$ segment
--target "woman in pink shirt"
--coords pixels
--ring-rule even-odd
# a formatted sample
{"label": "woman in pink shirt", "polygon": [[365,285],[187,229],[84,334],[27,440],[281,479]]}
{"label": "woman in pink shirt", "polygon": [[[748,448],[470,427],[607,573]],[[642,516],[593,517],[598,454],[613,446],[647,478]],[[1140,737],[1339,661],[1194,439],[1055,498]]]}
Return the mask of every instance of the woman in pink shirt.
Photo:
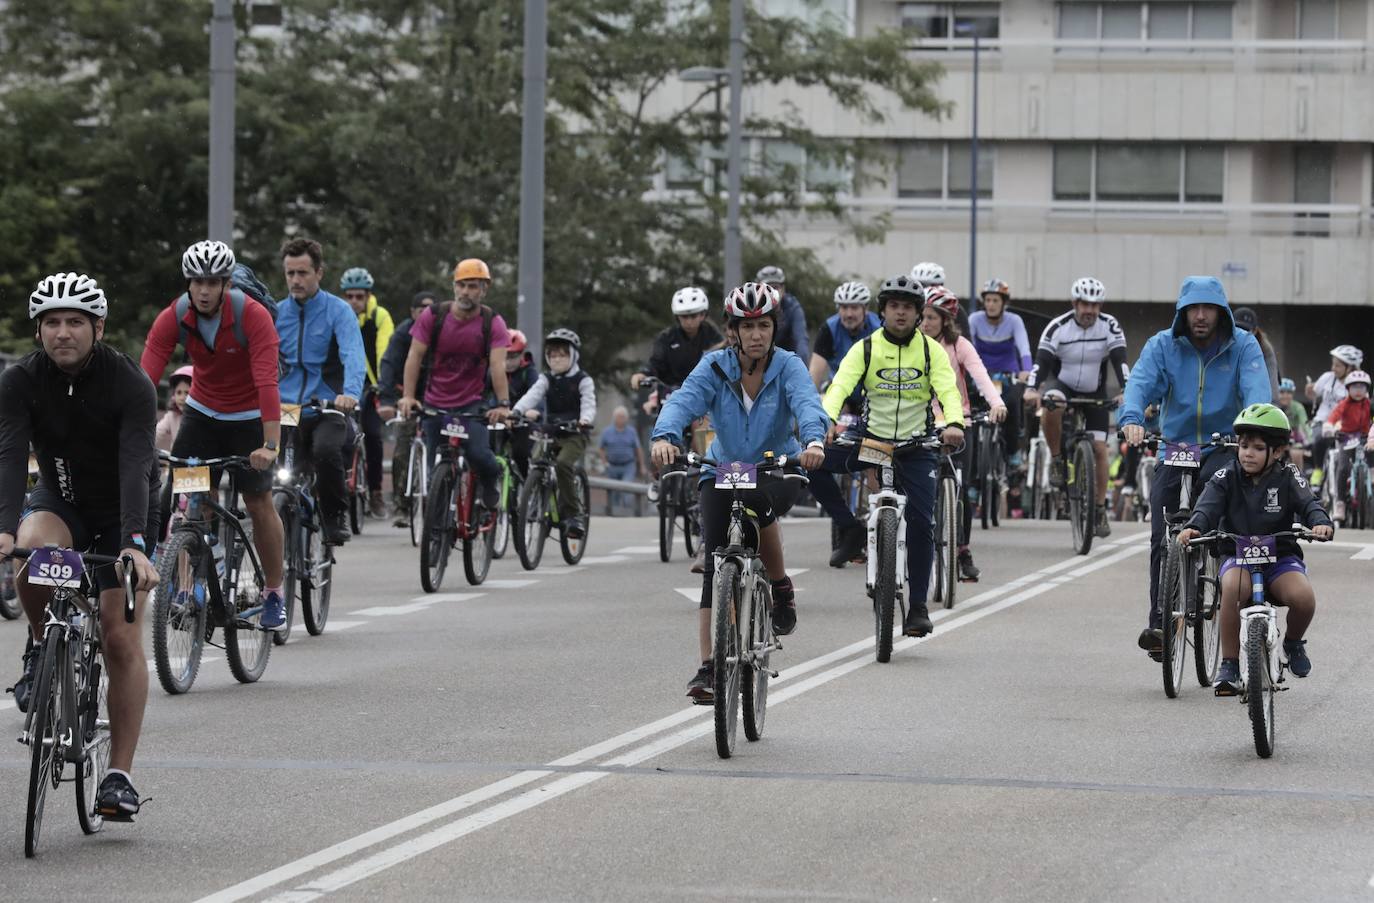
{"label": "woman in pink shirt", "polygon": [[[959,301],[955,295],[942,286],[931,286],[926,293],[926,305],[922,313],[921,329],[929,338],[937,339],[945,350],[954,369],[963,404],[966,424],[971,413],[967,376],[972,376],[975,385],[988,406],[991,419],[999,423],[1003,421],[1007,411],[1000,390],[990,378],[973,344],[961,335],[958,326]],[[969,546],[972,521],[975,504],[973,496],[975,486],[973,462],[976,431],[969,431],[963,450],[956,459],[961,471],[963,490],[963,507],[960,529],[958,556],[961,580],[976,581],[980,573],[973,560]]]}

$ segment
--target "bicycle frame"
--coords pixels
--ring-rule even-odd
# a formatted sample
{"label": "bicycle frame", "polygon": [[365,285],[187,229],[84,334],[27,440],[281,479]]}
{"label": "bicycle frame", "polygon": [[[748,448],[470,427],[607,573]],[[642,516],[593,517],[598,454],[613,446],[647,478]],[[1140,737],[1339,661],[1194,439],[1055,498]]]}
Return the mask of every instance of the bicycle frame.
{"label": "bicycle frame", "polygon": [[[173,519],[168,535],[178,531],[193,531],[201,535],[204,556],[214,556],[210,550],[211,542],[217,532],[225,554],[225,574],[214,581],[208,581],[211,599],[226,618],[232,617],[228,601],[234,598],[241,572],[242,554],[246,551],[256,571],[262,568],[256,548],[244,525],[249,516],[238,508],[239,492],[231,473],[228,505],[220,504],[214,486],[209,492],[173,493],[174,509],[177,495],[187,498],[186,511]],[[175,468],[179,466],[232,469],[247,466],[247,458],[231,457],[206,459],[190,458],[179,459],[163,454],[162,458]]]}

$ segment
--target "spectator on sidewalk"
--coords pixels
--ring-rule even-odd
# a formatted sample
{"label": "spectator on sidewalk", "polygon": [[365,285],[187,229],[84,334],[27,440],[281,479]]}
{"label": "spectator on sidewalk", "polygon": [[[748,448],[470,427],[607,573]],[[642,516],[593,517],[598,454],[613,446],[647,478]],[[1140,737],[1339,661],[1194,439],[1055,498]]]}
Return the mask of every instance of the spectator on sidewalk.
{"label": "spectator on sidewalk", "polygon": [[[599,451],[608,478],[629,481],[635,480],[645,470],[641,445],[637,432],[630,426],[628,409],[622,405],[613,411],[613,424],[604,429],[600,439]],[[626,492],[616,492],[611,495],[612,510],[619,506],[632,504]]]}

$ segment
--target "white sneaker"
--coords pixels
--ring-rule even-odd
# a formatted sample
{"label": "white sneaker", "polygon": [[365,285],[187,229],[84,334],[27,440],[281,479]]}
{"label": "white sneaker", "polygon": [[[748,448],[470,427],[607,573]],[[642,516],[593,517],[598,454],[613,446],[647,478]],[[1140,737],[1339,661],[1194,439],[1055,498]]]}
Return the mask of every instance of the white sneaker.
{"label": "white sneaker", "polygon": [[1334,520],[1340,521],[1344,521],[1345,517],[1345,503],[1339,500],[1334,503],[1332,516]]}

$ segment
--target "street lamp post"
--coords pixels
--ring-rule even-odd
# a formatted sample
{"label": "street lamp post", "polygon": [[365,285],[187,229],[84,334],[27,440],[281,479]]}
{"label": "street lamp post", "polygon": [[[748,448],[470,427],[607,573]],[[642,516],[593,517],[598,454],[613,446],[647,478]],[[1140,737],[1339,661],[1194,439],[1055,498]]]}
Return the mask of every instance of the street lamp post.
{"label": "street lamp post", "polygon": [[214,0],[210,30],[210,101],[208,210],[207,234],[209,238],[233,244],[234,209],[236,35],[233,14],[234,0]]}
{"label": "street lamp post", "polygon": [[544,210],[545,173],[545,115],[547,56],[547,0],[525,0],[520,209],[518,252],[517,319],[536,361],[541,360],[543,331]]}
{"label": "street lamp post", "polygon": [[970,160],[970,278],[968,299],[971,307],[977,292],[977,221],[978,215],[979,105],[978,101],[979,87],[980,38],[976,22],[956,22],[955,29],[956,33],[971,34],[973,39],[973,60],[971,116],[972,120]]}

